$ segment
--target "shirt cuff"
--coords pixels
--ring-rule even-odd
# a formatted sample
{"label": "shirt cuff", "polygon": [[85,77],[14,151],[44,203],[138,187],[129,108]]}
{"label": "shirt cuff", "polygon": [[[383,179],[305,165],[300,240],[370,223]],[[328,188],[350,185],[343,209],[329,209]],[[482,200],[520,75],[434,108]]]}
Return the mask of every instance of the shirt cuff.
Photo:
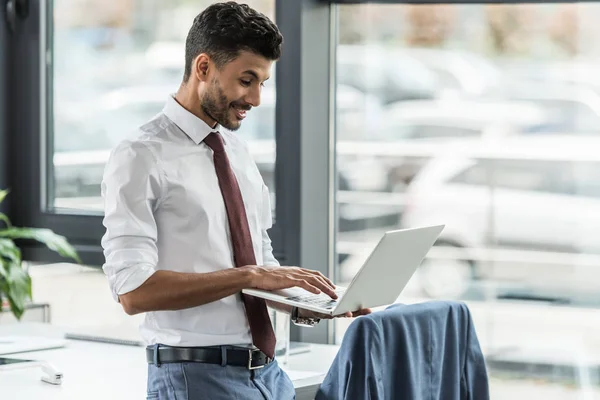
{"label": "shirt cuff", "polygon": [[122,269],[120,273],[116,275],[113,284],[111,285],[113,289],[112,294],[115,301],[119,302],[119,295],[123,295],[136,289],[142,285],[146,280],[156,272],[156,270],[153,266],[146,264],[139,264],[137,265],[133,265],[125,269]]}

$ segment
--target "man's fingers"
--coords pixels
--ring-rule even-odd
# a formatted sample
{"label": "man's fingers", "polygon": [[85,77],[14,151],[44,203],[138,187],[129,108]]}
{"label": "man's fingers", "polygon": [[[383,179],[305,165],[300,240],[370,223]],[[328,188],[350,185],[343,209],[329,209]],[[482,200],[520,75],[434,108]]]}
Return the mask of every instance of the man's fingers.
{"label": "man's fingers", "polygon": [[337,299],[337,295],[333,289],[322,279],[320,277],[314,276],[313,275],[311,282],[314,285],[321,289],[323,293],[327,294],[329,296],[334,299]]}
{"label": "man's fingers", "polygon": [[320,319],[331,319],[334,317],[328,314],[315,313],[315,316]]}
{"label": "man's fingers", "polygon": [[[333,299],[339,298],[335,292],[335,286],[332,281],[317,271],[294,267],[285,267],[285,272],[294,277],[294,284],[316,294],[323,292]],[[303,284],[299,284],[300,281],[310,284],[313,288],[309,289]],[[318,288],[319,292],[315,291],[314,288]]]}
{"label": "man's fingers", "polygon": [[317,287],[310,283],[306,280],[302,279],[295,279],[296,286],[302,287],[304,289],[312,293],[316,294],[320,294],[321,290]]}
{"label": "man's fingers", "polygon": [[297,267],[284,267],[287,268],[293,268],[294,272],[299,276],[296,277],[305,279],[306,275],[313,277],[312,276],[320,277],[319,278],[324,281],[324,283],[332,289],[336,290],[336,285],[328,278],[320,272],[315,270],[308,269]]}
{"label": "man's fingers", "polygon": [[343,314],[339,314],[332,317],[334,318],[349,318],[353,316],[353,313],[351,312],[347,312]]}
{"label": "man's fingers", "polygon": [[[332,287],[323,279],[316,275],[302,272],[298,272],[293,275],[296,279],[305,281],[316,287],[321,291],[331,297],[335,299],[338,297]],[[310,291],[314,293],[314,291]]]}
{"label": "man's fingers", "polygon": [[331,280],[321,273],[321,272],[313,270],[305,269],[304,270],[304,271],[317,276],[324,280],[331,288],[335,289],[336,287]]}
{"label": "man's fingers", "polygon": [[358,310],[352,313],[352,317],[355,317],[363,315],[367,315],[371,313],[372,311],[371,309],[367,308],[359,310]]}
{"label": "man's fingers", "polygon": [[318,276],[315,278],[321,283],[324,292],[334,299],[335,299],[339,298],[335,292],[335,287],[333,287],[329,284],[325,278]]}

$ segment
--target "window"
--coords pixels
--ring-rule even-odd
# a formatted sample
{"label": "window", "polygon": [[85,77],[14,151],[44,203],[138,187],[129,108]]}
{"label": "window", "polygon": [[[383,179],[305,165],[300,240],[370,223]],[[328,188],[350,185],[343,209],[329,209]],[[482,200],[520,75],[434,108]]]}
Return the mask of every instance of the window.
{"label": "window", "polygon": [[[136,134],[136,128],[161,111],[168,95],[176,91],[183,76],[185,37],[195,15],[212,2],[207,0],[163,2],[140,0],[136,2],[56,0],[51,14],[52,42],[48,46],[53,62],[48,68],[50,112],[47,130],[53,150],[50,158],[47,191],[47,206],[49,210],[57,208],[70,213],[77,213],[83,210],[98,212],[102,209],[100,190],[103,168],[111,149],[119,142]],[[259,140],[270,142],[271,153],[266,155],[262,151],[256,154],[269,188],[274,192],[275,138],[275,90],[272,78],[267,85],[262,106],[252,111],[240,132],[250,142]],[[274,0],[248,2],[253,6],[274,18]],[[261,149],[258,144],[250,149]]]}
{"label": "window", "polygon": [[[595,59],[600,55],[599,32],[592,21],[600,15],[599,3],[507,4],[392,4],[336,0],[336,45],[335,83],[363,91],[367,104],[353,122],[345,121],[336,106],[337,169],[351,184],[336,193],[336,265],[334,277],[339,285],[348,284],[385,231],[444,222],[446,226],[437,244],[400,295],[399,302],[409,303],[437,299],[457,299],[469,303],[489,362],[494,363],[494,350],[517,348],[514,363],[492,365],[492,396],[523,398],[529,387],[547,399],[561,390],[553,367],[543,376],[548,383],[539,385],[527,371],[538,362],[533,353],[558,358],[550,343],[570,343],[584,354],[589,350],[582,325],[574,322],[576,313],[600,307],[600,303],[590,298],[600,289],[594,268],[583,260],[598,254],[600,247],[598,229],[600,196],[597,174],[600,158],[588,151],[600,144],[592,129],[596,118],[598,84]],[[355,126],[354,137],[361,137],[361,145],[349,146],[343,130]],[[349,321],[335,320],[335,340],[341,340]],[[509,377],[523,376],[517,385]],[[567,302],[570,308],[550,305]],[[393,140],[408,139],[395,146]],[[520,317],[528,324],[515,323]]]}

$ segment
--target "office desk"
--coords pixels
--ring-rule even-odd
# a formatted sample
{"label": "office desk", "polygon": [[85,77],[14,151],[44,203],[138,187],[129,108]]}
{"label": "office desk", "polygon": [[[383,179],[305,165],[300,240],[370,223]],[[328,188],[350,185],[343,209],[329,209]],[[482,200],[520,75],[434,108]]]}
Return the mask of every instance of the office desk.
{"label": "office desk", "polygon": [[[47,361],[55,365],[64,375],[62,386],[55,386],[41,381],[42,371],[38,367],[11,371],[0,371],[0,397],[12,400],[121,400],[145,399],[146,391],[147,367],[144,347],[112,344],[74,340],[69,340],[67,346],[63,348],[8,355],[7,357]],[[339,346],[321,345],[311,345],[311,352],[290,356],[288,365],[283,366],[294,382],[298,400],[313,399],[315,394],[338,350]],[[15,324],[0,327],[0,336],[5,335],[36,335],[48,337],[64,337],[64,332],[59,328],[45,324]]]}

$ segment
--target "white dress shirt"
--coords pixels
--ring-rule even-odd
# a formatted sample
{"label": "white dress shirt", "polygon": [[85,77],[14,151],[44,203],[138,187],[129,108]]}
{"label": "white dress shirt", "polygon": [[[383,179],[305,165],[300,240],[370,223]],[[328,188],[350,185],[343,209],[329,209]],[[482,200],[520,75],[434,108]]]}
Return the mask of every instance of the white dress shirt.
{"label": "white dress shirt", "polygon": [[[138,288],[157,270],[167,270],[190,273],[206,273],[234,267],[230,233],[226,211],[214,167],[212,150],[202,142],[207,135],[215,130],[184,108],[170,95],[163,111],[139,129],[137,138],[123,141],[112,152],[106,166],[101,186],[105,207],[104,225],[107,231],[101,240],[106,261],[103,267],[114,298]],[[252,341],[241,296],[236,294],[208,304],[183,310],[147,312],[140,327],[141,335],[147,344],[158,343],[177,346],[204,346],[228,344],[249,345]],[[271,241],[267,233],[272,224],[271,209],[269,193],[244,141],[232,133],[221,129],[226,151],[240,187],[246,209],[257,265],[279,265],[272,253]]]}

